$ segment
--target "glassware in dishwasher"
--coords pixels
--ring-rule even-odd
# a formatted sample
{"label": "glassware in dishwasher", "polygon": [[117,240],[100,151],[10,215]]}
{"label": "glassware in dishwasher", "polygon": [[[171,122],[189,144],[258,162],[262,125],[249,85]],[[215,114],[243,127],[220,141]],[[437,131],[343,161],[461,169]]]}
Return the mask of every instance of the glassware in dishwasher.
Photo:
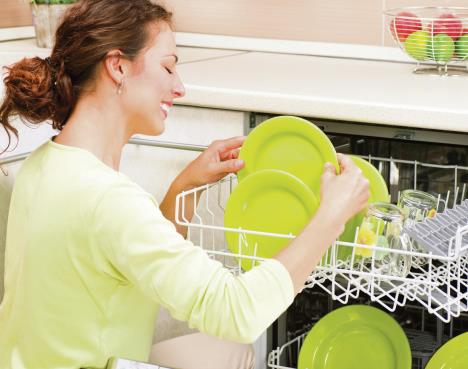
{"label": "glassware in dishwasher", "polygon": [[[405,225],[410,226],[425,219],[427,217],[432,217],[437,213],[438,199],[433,195],[422,191],[409,189],[401,192],[398,203],[398,206],[402,209],[405,216]],[[413,239],[411,242],[412,249],[419,252],[424,252],[426,249]],[[424,260],[420,258],[415,258],[415,262],[419,264],[424,263]]]}
{"label": "glassware in dishwasher", "polygon": [[408,274],[411,264],[411,257],[408,255],[401,255],[392,253],[385,250],[386,248],[390,249],[410,251],[410,242],[408,236],[402,232],[404,217],[403,212],[396,206],[389,203],[377,202],[369,205],[366,215],[358,231],[357,243],[370,246],[376,246],[381,249],[375,249],[359,247],[355,248],[355,254],[364,258],[370,258],[374,255],[374,262],[373,271],[383,274],[404,277]]}

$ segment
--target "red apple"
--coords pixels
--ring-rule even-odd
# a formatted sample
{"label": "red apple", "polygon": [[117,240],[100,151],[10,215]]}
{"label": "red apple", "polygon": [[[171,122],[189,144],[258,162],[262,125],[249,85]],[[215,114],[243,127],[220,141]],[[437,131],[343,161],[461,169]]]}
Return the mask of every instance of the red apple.
{"label": "red apple", "polygon": [[394,37],[398,36],[399,42],[404,42],[409,35],[414,32],[422,29],[422,24],[420,19],[414,14],[410,12],[399,12],[396,16],[390,23],[390,29]]}
{"label": "red apple", "polygon": [[446,13],[439,16],[433,23],[428,26],[433,35],[441,34],[445,34],[451,37],[454,41],[458,39],[462,34],[463,30],[463,26],[462,22],[459,18],[454,15],[449,13]]}

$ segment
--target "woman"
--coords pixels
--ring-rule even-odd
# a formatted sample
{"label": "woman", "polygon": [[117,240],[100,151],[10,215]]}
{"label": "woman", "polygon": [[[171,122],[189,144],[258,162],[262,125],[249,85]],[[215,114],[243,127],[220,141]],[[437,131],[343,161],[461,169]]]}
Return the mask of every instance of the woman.
{"label": "woman", "polygon": [[[52,368],[103,368],[111,356],[144,361],[150,359],[164,366],[178,368],[246,368],[254,365],[248,344],[252,342],[288,307],[327,248],[343,230],[346,221],[365,206],[368,196],[368,183],[349,159],[339,156],[343,174],[336,175],[331,165],[326,166],[322,179],[321,205],[315,216],[300,235],[275,257],[237,278],[183,237],[185,231],[174,226],[175,195],[182,190],[218,180],[228,173],[238,171],[244,164],[235,158],[244,138],[236,138],[215,142],[175,179],[159,208],[154,198],[118,171],[122,148],[133,134],[160,135],[164,130],[164,122],[175,99],[184,95],[185,91],[176,71],[177,53],[171,26],[171,13],[147,0],[83,0],[71,9],[56,34],[56,44],[49,59],[25,59],[10,67],[5,78],[6,94],[0,110],[0,120],[9,135],[16,132],[8,121],[13,114],[36,124],[49,118],[60,133],[33,152],[24,163],[17,177],[12,196],[7,235],[5,294],[0,310],[0,368],[19,369]],[[159,306],[164,306],[176,318],[203,332],[177,341],[151,346],[153,325]]]}

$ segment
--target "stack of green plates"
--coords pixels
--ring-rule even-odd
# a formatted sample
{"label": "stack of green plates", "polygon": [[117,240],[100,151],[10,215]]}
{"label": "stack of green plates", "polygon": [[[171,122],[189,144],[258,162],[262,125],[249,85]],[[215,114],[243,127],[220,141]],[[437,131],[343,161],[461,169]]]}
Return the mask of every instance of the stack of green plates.
{"label": "stack of green plates", "polygon": [[[239,158],[245,161],[245,166],[238,174],[238,184],[227,203],[225,211],[225,227],[273,233],[297,235],[314,215],[318,207],[320,199],[320,182],[325,163],[330,161],[335,167],[338,174],[340,169],[334,147],[323,131],[308,121],[294,116],[279,116],[263,122],[249,134],[240,151]],[[237,254],[267,258],[273,256],[288,244],[289,239],[268,237],[249,234],[241,241],[238,233],[227,231],[226,236],[229,249]],[[375,167],[367,161],[353,156],[353,160],[370,182],[370,202],[381,201],[388,201],[388,191],[385,181]],[[340,240],[353,243],[356,227],[361,225],[364,211],[348,221]],[[352,248],[341,246],[337,258],[344,259],[351,254]],[[255,263],[245,259],[242,264],[243,270],[249,270]]]}
{"label": "stack of green plates", "polygon": [[[280,116],[265,121],[249,134],[240,151],[239,158],[245,161],[245,166],[238,174],[238,184],[228,201],[225,211],[225,227],[239,229],[243,229],[280,234],[288,234],[297,235],[311,219],[318,208],[320,196],[320,180],[325,162],[332,162],[339,172],[339,167],[334,148],[325,134],[316,126],[304,119],[290,116]],[[291,241],[287,238],[267,237],[258,235],[247,234],[244,241],[240,240],[238,233],[227,232],[226,237],[229,249],[236,254],[267,258],[275,255]],[[256,263],[244,258],[241,263],[243,270],[248,270]]]}

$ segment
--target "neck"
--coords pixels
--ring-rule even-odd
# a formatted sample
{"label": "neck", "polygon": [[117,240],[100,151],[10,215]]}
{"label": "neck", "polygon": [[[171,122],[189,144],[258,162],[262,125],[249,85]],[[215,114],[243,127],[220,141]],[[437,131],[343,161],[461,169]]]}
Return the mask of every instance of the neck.
{"label": "neck", "polygon": [[72,114],[68,120],[60,134],[56,137],[55,142],[66,145],[78,147],[92,152],[96,157],[115,170],[119,171],[122,149],[132,135],[118,99],[101,99],[93,95],[81,97]]}

